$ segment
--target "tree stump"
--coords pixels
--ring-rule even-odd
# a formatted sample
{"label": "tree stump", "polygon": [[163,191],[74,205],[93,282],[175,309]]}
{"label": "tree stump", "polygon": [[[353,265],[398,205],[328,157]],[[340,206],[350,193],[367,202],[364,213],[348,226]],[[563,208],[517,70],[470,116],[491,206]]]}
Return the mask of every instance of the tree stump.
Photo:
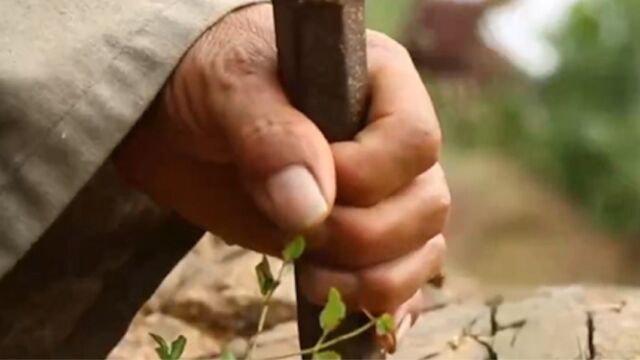
{"label": "tree stump", "polygon": [[[390,359],[455,359],[464,360],[511,359],[638,359],[640,355],[640,290],[621,288],[596,288],[570,287],[566,288],[545,288],[507,301],[498,296],[488,301],[449,301],[427,309],[413,329],[400,345],[398,352]],[[295,352],[297,347],[294,323],[286,323],[263,335],[257,353],[265,357]]]}

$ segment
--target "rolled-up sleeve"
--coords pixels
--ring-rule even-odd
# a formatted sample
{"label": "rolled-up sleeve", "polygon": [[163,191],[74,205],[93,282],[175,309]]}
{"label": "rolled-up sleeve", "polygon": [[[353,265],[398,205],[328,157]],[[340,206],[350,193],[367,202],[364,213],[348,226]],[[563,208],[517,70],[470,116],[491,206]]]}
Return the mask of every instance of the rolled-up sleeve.
{"label": "rolled-up sleeve", "polygon": [[0,276],[8,270],[42,235],[107,158],[144,112],[187,49],[204,30],[233,9],[256,2],[256,0],[120,0],[83,1],[74,0],[1,0],[0,5]]}

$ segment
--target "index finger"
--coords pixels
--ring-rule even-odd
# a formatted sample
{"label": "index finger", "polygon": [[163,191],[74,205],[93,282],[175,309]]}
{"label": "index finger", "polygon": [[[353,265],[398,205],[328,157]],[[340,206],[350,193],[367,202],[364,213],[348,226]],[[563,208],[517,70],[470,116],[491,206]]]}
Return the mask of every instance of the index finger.
{"label": "index finger", "polygon": [[357,135],[354,141],[337,143],[332,145],[337,173],[338,195],[341,202],[356,206],[369,206],[376,203],[410,183],[414,178],[431,167],[438,161],[441,135],[437,118],[424,84],[409,55],[403,47],[384,35],[369,31],[368,38],[368,51],[371,94],[371,101],[367,127]]}

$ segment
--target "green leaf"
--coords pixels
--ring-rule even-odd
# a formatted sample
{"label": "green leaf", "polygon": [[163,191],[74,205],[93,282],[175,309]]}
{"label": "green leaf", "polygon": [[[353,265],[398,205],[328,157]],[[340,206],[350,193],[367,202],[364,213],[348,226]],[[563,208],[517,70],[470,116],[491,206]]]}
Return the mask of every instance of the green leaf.
{"label": "green leaf", "polygon": [[171,360],[170,357],[170,349],[167,343],[164,338],[159,335],[153,333],[149,333],[150,337],[151,336],[158,346],[155,350],[158,357],[162,360]]}
{"label": "green leaf", "polygon": [[306,246],[306,242],[303,236],[297,236],[284,250],[282,254],[285,262],[293,262],[301,257],[304,252]]}
{"label": "green leaf", "polygon": [[380,317],[376,319],[376,333],[379,335],[387,335],[392,334],[395,330],[395,321],[393,317],[389,314],[385,314]]}
{"label": "green leaf", "polygon": [[177,339],[172,342],[170,356],[169,355],[170,360],[179,360],[182,355],[183,355],[187,342],[186,338],[184,336],[180,335]]}
{"label": "green leaf", "polygon": [[341,355],[334,351],[326,351],[322,352],[313,354],[313,360],[342,360]]}
{"label": "green leaf", "polygon": [[220,357],[220,360],[237,360],[235,354],[231,351],[227,349],[225,349],[222,353]]}
{"label": "green leaf", "polygon": [[159,359],[164,360],[170,360],[169,356],[171,355],[159,347],[155,349],[157,355]]}
{"label": "green leaf", "polygon": [[341,296],[338,290],[332,287],[329,293],[328,300],[320,315],[320,325],[322,329],[325,333],[329,333],[339,326],[342,321],[346,316],[346,307],[341,298]]}
{"label": "green leaf", "polygon": [[255,268],[256,274],[257,276],[261,294],[265,296],[270,292],[276,289],[279,284],[275,279],[271,270],[269,262],[265,255],[262,260]]}

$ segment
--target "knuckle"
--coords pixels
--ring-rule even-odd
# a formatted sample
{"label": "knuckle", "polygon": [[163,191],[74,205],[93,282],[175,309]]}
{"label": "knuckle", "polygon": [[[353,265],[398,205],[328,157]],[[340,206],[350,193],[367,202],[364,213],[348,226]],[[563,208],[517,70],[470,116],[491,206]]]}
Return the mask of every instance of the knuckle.
{"label": "knuckle", "polygon": [[199,43],[188,55],[185,62],[194,73],[214,85],[216,91],[235,92],[247,91],[251,84],[248,79],[256,79],[267,78],[274,75],[276,70],[275,56],[266,51],[256,48],[251,43],[243,45],[232,43],[222,44],[214,50],[210,49],[214,46],[209,43]]}
{"label": "knuckle", "polygon": [[379,221],[375,222],[367,221],[362,221],[357,227],[353,237],[355,247],[353,249],[362,252],[369,252],[369,250],[373,244],[378,244],[387,237],[386,236],[389,232],[389,226],[386,221]]}
{"label": "knuckle", "polygon": [[446,255],[447,249],[447,244],[446,239],[442,236],[437,236],[437,237],[431,240],[430,242],[430,246],[431,246],[435,249],[436,253],[442,256]]}
{"label": "knuckle", "polygon": [[410,135],[406,139],[410,139],[407,146],[411,148],[415,158],[419,160],[417,164],[421,165],[421,169],[427,169],[431,167],[439,160],[442,144],[442,135],[440,130],[429,127],[425,121],[417,121],[415,126],[410,127]]}
{"label": "knuckle", "polygon": [[424,208],[427,211],[422,219],[424,224],[423,233],[427,238],[431,238],[441,234],[446,225],[451,207],[451,196],[448,188],[445,184],[444,188],[435,193],[430,195],[424,199],[424,203],[429,205]]}
{"label": "knuckle", "polygon": [[446,180],[445,175],[440,165],[438,163],[434,169],[437,173],[437,180],[441,187],[436,196],[434,200],[436,204],[436,211],[439,218],[441,218],[442,223],[443,227],[447,219],[451,209],[452,205],[452,197],[451,192]]}
{"label": "knuckle", "polygon": [[229,48],[226,55],[222,54],[224,69],[229,73],[241,76],[248,76],[263,73],[267,69],[275,66],[274,59],[259,49],[255,49],[255,46],[236,47],[235,46]]}
{"label": "knuckle", "polygon": [[223,90],[230,92],[234,91],[238,92],[242,91],[245,79],[250,75],[255,75],[256,69],[254,62],[245,51],[234,47],[229,47],[220,51],[222,53],[208,64],[204,63],[199,66],[207,74],[207,78],[212,79],[216,79],[216,84]]}
{"label": "knuckle", "polygon": [[409,52],[403,45],[386,34],[374,31],[369,31],[368,42],[370,47],[376,50],[380,50],[390,55],[395,56],[406,58],[410,58]]}
{"label": "knuckle", "polygon": [[406,76],[419,76],[415,69],[415,65],[407,49],[399,43],[385,35],[375,36],[375,40],[369,42],[368,53],[370,60],[370,69],[375,73],[403,74]]}
{"label": "knuckle", "polygon": [[383,239],[386,232],[385,225],[380,222],[373,223],[369,222],[363,222],[356,225],[354,228],[351,239],[354,251],[363,254],[367,252],[373,244],[379,243],[380,239]]}
{"label": "knuckle", "polygon": [[358,254],[358,256],[353,256],[349,258],[350,267],[361,268],[368,265],[372,256],[377,251],[373,244],[380,243],[381,239],[384,239],[387,232],[387,225],[380,222],[373,222],[352,216],[336,216],[334,212],[328,222],[331,231],[341,242],[341,247],[346,251],[353,254]]}
{"label": "knuckle", "polygon": [[263,117],[260,121],[254,121],[248,122],[241,128],[241,135],[244,144],[259,144],[272,137],[281,134],[285,129],[277,122],[267,117]]}
{"label": "knuckle", "polygon": [[448,188],[447,188],[442,191],[436,197],[435,201],[437,205],[437,211],[442,217],[446,217],[450,212],[452,200],[450,192]]}
{"label": "knuckle", "polygon": [[387,219],[378,221],[369,225],[364,235],[365,235],[369,246],[377,244],[381,244],[386,241],[387,242],[393,232],[393,224]]}
{"label": "knuckle", "polygon": [[363,294],[366,298],[366,303],[368,310],[376,312],[381,312],[393,310],[400,305],[401,300],[398,300],[398,295],[402,292],[403,286],[402,282],[396,278],[381,272],[376,272],[372,274],[364,274],[361,278],[363,289],[364,289]]}
{"label": "knuckle", "polygon": [[378,200],[376,195],[377,183],[377,177],[373,176],[372,175],[369,167],[363,166],[352,166],[352,167],[341,169],[340,174],[340,187],[341,197],[349,204],[357,206],[370,206],[375,204]]}
{"label": "knuckle", "polygon": [[300,132],[297,125],[282,119],[278,120],[271,116],[262,116],[251,121],[247,121],[242,124],[237,125],[233,133],[234,138],[231,143],[238,158],[243,164],[247,166],[246,170],[250,170],[254,176],[266,176],[278,168],[279,164],[292,162],[299,153],[300,143],[296,140],[300,138]]}
{"label": "knuckle", "polygon": [[289,149],[290,151],[299,150],[295,145],[299,143],[306,135],[306,124],[291,116],[286,116],[271,109],[267,109],[261,114],[255,116],[248,121],[244,121],[238,125],[240,129],[239,133],[247,146],[254,147],[260,147],[263,149],[275,149],[280,148]]}
{"label": "knuckle", "polygon": [[446,256],[447,256],[448,248],[445,238],[442,236],[438,236],[430,241],[428,245],[435,254],[434,259],[435,264],[437,269],[441,269],[443,267]]}

